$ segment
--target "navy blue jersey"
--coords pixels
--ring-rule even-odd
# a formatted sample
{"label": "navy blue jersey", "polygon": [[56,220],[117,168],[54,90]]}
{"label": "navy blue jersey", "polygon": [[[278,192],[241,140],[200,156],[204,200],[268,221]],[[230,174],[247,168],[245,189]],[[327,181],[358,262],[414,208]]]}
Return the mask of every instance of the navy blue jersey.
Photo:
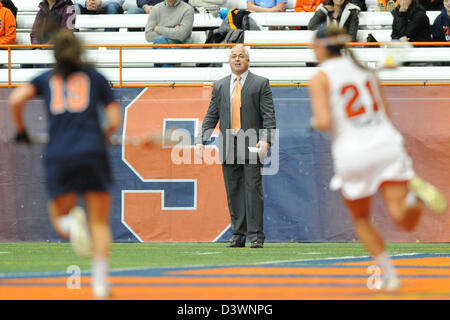
{"label": "navy blue jersey", "polygon": [[105,78],[93,68],[86,68],[72,73],[65,78],[53,71],[48,71],[33,79],[31,83],[36,89],[38,94],[44,98],[49,117],[49,134],[50,138],[45,155],[45,159],[62,159],[87,154],[106,154],[106,144],[100,121],[99,107],[103,107],[114,101],[113,92]]}

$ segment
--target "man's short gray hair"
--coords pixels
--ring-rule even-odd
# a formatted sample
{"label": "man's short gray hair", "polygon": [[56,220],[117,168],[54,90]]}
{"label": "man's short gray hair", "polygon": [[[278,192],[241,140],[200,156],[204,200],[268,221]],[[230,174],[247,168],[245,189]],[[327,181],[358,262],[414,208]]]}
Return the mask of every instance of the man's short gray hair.
{"label": "man's short gray hair", "polygon": [[250,59],[250,57],[248,49],[244,46],[240,44],[237,45],[231,48],[229,54],[229,58],[231,58],[232,50],[235,48],[239,48],[243,49],[243,50],[245,53],[248,59]]}

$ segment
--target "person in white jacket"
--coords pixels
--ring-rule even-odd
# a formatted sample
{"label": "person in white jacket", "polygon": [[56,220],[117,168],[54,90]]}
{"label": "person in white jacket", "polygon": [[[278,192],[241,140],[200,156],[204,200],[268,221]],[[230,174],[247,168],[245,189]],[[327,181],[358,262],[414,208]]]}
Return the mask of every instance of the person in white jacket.
{"label": "person in white jacket", "polygon": [[357,33],[359,25],[359,18],[358,16],[361,9],[357,6],[351,3],[351,0],[324,0],[323,3],[318,6],[313,16],[308,24],[308,29],[313,30],[317,30],[322,25],[329,25],[333,23],[342,28],[351,36],[353,42],[357,42]]}

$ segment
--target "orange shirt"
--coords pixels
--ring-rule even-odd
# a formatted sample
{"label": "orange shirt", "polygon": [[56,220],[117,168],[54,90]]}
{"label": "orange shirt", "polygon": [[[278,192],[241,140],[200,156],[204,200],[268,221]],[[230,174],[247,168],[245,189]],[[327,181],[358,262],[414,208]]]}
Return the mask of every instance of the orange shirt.
{"label": "orange shirt", "polygon": [[0,3],[0,44],[15,44],[16,38],[16,21],[14,16],[11,11],[7,8],[4,8],[1,2]]}
{"label": "orange shirt", "polygon": [[297,0],[295,6],[294,11],[299,12],[315,12],[317,7],[321,4],[323,0]]}

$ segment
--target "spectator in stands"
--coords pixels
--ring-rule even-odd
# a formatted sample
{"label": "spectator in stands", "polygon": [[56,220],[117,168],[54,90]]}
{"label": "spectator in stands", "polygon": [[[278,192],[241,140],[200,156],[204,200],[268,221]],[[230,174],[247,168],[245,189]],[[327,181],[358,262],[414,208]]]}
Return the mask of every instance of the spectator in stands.
{"label": "spectator in stands", "polygon": [[127,14],[149,14],[153,7],[154,6],[159,3],[165,0],[136,0],[136,3],[137,7],[128,9]]}
{"label": "spectator in stands", "polygon": [[[294,11],[299,12],[315,12],[317,8],[323,1],[324,0],[297,0],[294,9]],[[361,11],[367,11],[366,0],[352,0],[351,2],[360,8]]]}
{"label": "spectator in stands", "polygon": [[0,0],[0,2],[2,2],[4,8],[6,8],[10,9],[13,14],[16,20],[17,16],[17,8],[11,0]]}
{"label": "spectator in stands", "polygon": [[317,8],[322,2],[322,0],[297,0],[294,9],[294,11],[299,12],[315,12]]}
{"label": "spectator in stands", "polygon": [[444,8],[443,8],[441,13],[436,18],[432,27],[432,35],[433,41],[445,42],[444,41],[450,42],[450,0],[444,0],[443,3]]}
{"label": "spectator in stands", "polygon": [[320,4],[308,24],[308,29],[312,30],[316,30],[319,26],[324,24],[328,25],[332,23],[336,24],[341,28],[345,29],[348,34],[352,37],[352,41],[357,41],[357,33],[359,25],[359,12],[361,11],[359,7],[351,3],[350,0],[324,0],[322,4]]}
{"label": "spectator in stands", "polygon": [[214,13],[214,12],[218,13],[220,9],[225,3],[226,0],[189,0],[189,2],[188,3],[194,7],[196,11],[200,12],[201,13],[206,13],[210,12]]}
{"label": "spectator in stands", "polygon": [[425,10],[419,3],[418,0],[399,0],[399,5],[391,12],[393,16],[393,20],[391,38],[394,40],[417,42],[431,41],[431,33],[430,22]]}
{"label": "spectator in stands", "polygon": [[[77,14],[122,14],[124,11],[122,6],[123,6],[125,0],[74,0],[76,10]],[[118,28],[105,28],[105,31],[110,32],[118,31]]]}
{"label": "spectator in stands", "polygon": [[0,44],[14,44],[16,39],[16,21],[14,16],[10,9],[3,6],[2,1],[0,1]]}
{"label": "spectator in stands", "polygon": [[72,1],[68,0],[43,0],[39,5],[39,12],[38,10],[30,35],[32,45],[33,44],[46,44],[50,42],[51,34],[52,32],[61,28],[72,30],[75,26],[76,13]]}
{"label": "spectator in stands", "polygon": [[247,10],[253,12],[284,12],[286,7],[287,1],[288,0],[247,0]]}
{"label": "spectator in stands", "polygon": [[[163,0],[165,1],[155,5],[150,12],[145,30],[146,41],[156,44],[178,44],[188,42],[192,33],[194,18],[194,10],[192,6],[181,0]],[[172,67],[175,65],[165,64],[161,67]],[[156,68],[162,65],[155,64]]]}
{"label": "spectator in stands", "polygon": [[443,8],[443,0],[419,0],[419,2],[423,8],[427,11],[441,11]]}
{"label": "spectator in stands", "polygon": [[[77,14],[122,14],[124,11],[122,6],[123,6],[125,0],[74,0],[76,10]],[[105,31],[109,32],[118,31],[118,28],[105,28]]]}

